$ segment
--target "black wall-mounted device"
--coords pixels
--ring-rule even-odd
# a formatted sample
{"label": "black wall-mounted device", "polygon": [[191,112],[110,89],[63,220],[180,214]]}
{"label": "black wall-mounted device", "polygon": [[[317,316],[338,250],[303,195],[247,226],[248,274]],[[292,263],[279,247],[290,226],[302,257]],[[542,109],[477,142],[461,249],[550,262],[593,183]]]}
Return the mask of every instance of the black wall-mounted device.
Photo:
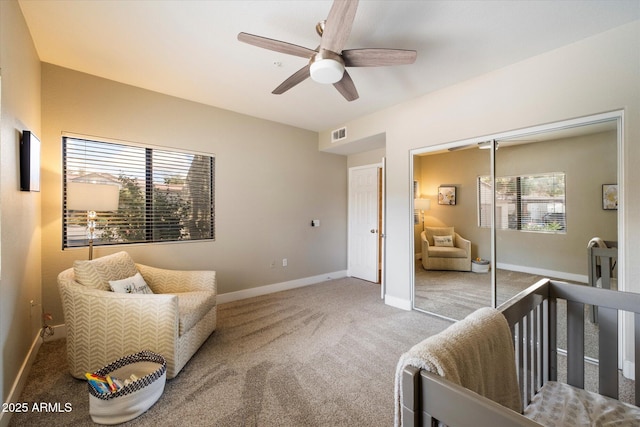
{"label": "black wall-mounted device", "polygon": [[31,191],[40,192],[40,156],[41,144],[39,139],[30,131],[24,130],[22,133],[20,144],[20,191]]}

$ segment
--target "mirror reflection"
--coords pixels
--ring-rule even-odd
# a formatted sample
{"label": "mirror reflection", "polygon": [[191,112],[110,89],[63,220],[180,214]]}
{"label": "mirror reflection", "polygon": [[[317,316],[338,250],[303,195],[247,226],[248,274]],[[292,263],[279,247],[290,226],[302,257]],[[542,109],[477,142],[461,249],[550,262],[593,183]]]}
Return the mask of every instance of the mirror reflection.
{"label": "mirror reflection", "polygon": [[[414,245],[416,252],[414,303],[416,308],[456,320],[463,318],[480,307],[491,305],[491,284],[489,272],[490,246],[490,229],[478,227],[477,198],[476,182],[478,177],[490,174],[490,152],[473,147],[441,151],[414,156]],[[424,209],[421,200],[428,200],[428,208]]]}
{"label": "mirror reflection", "polygon": [[[498,305],[544,277],[595,286],[602,273],[601,258],[594,260],[600,271],[590,280],[591,254],[595,239],[611,246],[616,245],[618,231],[614,197],[618,174],[617,121],[610,121],[496,141],[495,162],[495,183],[491,178],[491,149],[491,143],[471,144],[446,150],[421,153],[413,157],[415,274],[414,281],[414,308],[455,320],[461,319],[482,306],[491,306],[494,288]],[[496,259],[491,261],[491,216],[494,185],[496,201],[495,215]],[[604,268],[614,280],[607,286],[615,287],[616,267],[613,262]],[[586,322],[597,326],[597,320],[591,312],[585,314]],[[495,268],[495,289],[491,282],[491,268]]]}

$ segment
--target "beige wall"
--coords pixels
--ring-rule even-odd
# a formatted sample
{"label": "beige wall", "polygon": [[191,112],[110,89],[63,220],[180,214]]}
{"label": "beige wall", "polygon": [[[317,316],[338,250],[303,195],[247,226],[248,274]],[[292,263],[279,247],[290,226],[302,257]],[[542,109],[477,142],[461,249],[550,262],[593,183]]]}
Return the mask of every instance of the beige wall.
{"label": "beige wall", "polygon": [[[317,152],[317,133],[266,121],[140,89],[44,63],[42,71],[43,163],[43,296],[58,323],[62,323],[62,312],[56,284],[56,274],[72,265],[73,260],[87,258],[87,249],[62,250],[61,197],[61,133],[66,132],[214,153],[216,157],[216,241],[98,247],[94,256],[101,256],[119,250],[127,250],[138,262],[167,268],[216,270],[220,294],[320,275],[346,270],[347,157]],[[321,228],[311,228],[311,219],[321,219]],[[282,267],[282,258],[288,258],[288,267]]]}
{"label": "beige wall", "polygon": [[[41,94],[41,66],[16,1],[0,1],[0,66],[2,77],[0,132],[0,340],[3,346],[0,361],[1,400],[5,402],[38,330],[39,316],[33,316],[29,301],[42,302],[58,324],[63,319],[54,277],[76,259],[86,257],[86,250],[61,251],[61,181],[60,135],[62,131],[211,152],[217,155],[217,242],[127,246],[137,261],[174,268],[212,268],[219,271],[220,292],[228,292],[346,269],[347,158],[317,152],[331,145],[329,129],[318,136],[313,133],[153,93],[49,65],[42,66],[42,99]],[[350,142],[385,133],[387,144],[387,302],[400,305],[410,299],[412,213],[410,209],[412,177],[408,176],[411,149],[619,109],[625,110],[623,183],[627,190],[622,216],[626,226],[624,280],[633,290],[640,291],[640,264],[632,262],[640,256],[640,195],[633,186],[640,181],[640,169],[634,166],[640,159],[640,22],[635,22],[605,33],[347,123]],[[42,193],[18,192],[17,145],[20,130],[31,129],[43,139]],[[270,261],[288,257],[290,267],[270,269]],[[308,227],[311,218],[322,219],[321,228]],[[97,257],[121,248],[98,248]]]}
{"label": "beige wall", "polygon": [[[22,130],[29,130],[41,137],[40,84],[40,62],[18,5],[15,1],[0,1],[0,65],[1,73],[0,166],[0,339],[2,350],[0,357],[0,401],[4,402],[11,398],[10,394],[21,367],[38,335],[40,325],[41,277],[40,252],[40,217],[41,193],[19,191],[19,141]],[[0,426],[8,422],[8,414],[0,414]],[[31,307],[31,299],[36,306]]]}
{"label": "beige wall", "polygon": [[[558,234],[529,233],[510,230],[498,230],[497,235],[498,263],[515,266],[554,271],[587,277],[586,243],[595,235],[609,240],[617,240],[617,212],[602,210],[601,184],[617,182],[617,135],[614,131],[584,136],[500,148],[496,155],[496,175],[501,176],[513,176],[525,174],[564,172],[566,176],[566,210],[567,226],[566,233]],[[423,195],[428,195],[432,202],[431,210],[426,213],[426,224],[435,226],[446,225],[454,226],[459,233],[472,241],[472,257],[490,258],[490,235],[489,230],[477,226],[477,176],[490,175],[490,160],[488,150],[469,149],[418,157],[414,171],[420,181]],[[458,186],[456,206],[438,206],[436,199],[437,189],[440,184],[452,184]],[[420,246],[415,246],[416,253],[420,251]]]}
{"label": "beige wall", "polygon": [[[633,261],[640,257],[640,247],[636,243],[640,238],[640,195],[634,188],[640,180],[640,168],[634,166],[640,159],[640,20],[473,79],[346,123],[351,142],[382,133],[386,134],[387,180],[387,228],[386,303],[407,308],[411,306],[412,245],[411,178],[409,174],[412,149],[457,141],[620,109],[625,112],[622,184],[627,190],[622,214],[626,232],[623,249],[629,262],[624,265],[622,274],[630,289],[640,291],[640,264]],[[320,133],[319,149],[330,147],[330,129]]]}
{"label": "beige wall", "polygon": [[385,156],[385,148],[381,148],[377,149],[354,154],[348,156],[347,163],[349,168],[353,167],[364,166],[372,164],[377,164],[382,162],[382,160]]}

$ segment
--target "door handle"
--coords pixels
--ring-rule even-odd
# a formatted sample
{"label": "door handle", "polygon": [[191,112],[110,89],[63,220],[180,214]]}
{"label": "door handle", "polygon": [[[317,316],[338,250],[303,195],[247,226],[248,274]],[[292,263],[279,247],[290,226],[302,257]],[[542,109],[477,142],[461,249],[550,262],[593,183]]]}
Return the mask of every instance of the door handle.
{"label": "door handle", "polygon": [[373,234],[377,233],[377,230],[376,229],[372,229],[369,231]]}

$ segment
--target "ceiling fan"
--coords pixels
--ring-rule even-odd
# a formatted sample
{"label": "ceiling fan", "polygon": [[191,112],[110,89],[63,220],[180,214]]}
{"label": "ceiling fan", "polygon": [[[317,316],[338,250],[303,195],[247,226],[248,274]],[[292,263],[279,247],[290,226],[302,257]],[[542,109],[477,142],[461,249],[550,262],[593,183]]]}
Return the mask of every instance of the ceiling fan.
{"label": "ceiling fan", "polygon": [[343,50],[349,37],[355,16],[358,0],[334,0],[327,19],[318,23],[315,28],[321,39],[320,45],[315,50],[289,43],[242,32],[238,34],[238,40],[259,47],[282,53],[293,55],[309,59],[309,63],[288,78],[274,90],[272,94],[281,94],[310,77],[314,81],[325,84],[331,84],[349,101],[357,100],[359,96],[351,77],[344,67],[371,67],[410,64],[416,60],[417,52],[413,50],[377,48]]}

